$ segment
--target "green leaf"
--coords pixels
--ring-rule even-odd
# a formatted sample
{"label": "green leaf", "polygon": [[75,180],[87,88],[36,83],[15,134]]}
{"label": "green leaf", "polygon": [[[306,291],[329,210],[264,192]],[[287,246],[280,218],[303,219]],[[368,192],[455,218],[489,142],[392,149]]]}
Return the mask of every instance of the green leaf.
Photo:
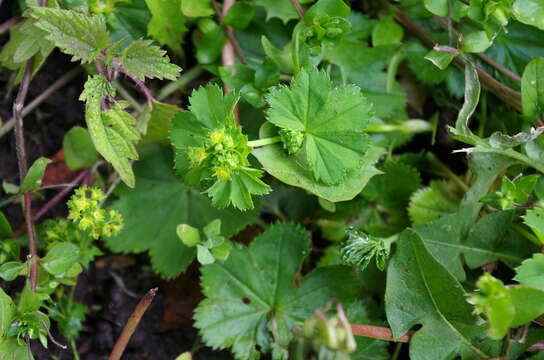
{"label": "green leaf", "polygon": [[23,193],[27,191],[35,190],[41,187],[41,183],[44,175],[47,164],[51,163],[51,159],[40,157],[33,163],[25,177],[20,187],[20,192]]}
{"label": "green leaf", "polygon": [[469,144],[474,143],[474,136],[468,126],[468,122],[476,109],[480,98],[481,87],[477,71],[473,63],[469,60],[465,58],[465,81],[464,100],[463,105],[459,112],[456,120],[454,129],[449,127],[450,131],[460,140]]}
{"label": "green leaf", "polygon": [[294,281],[304,259],[310,252],[308,234],[296,225],[276,223],[254,240],[248,248],[236,243],[227,261],[202,268],[202,287],[206,299],[200,303],[195,313],[196,325],[207,345],[217,349],[231,348],[236,359],[258,359],[259,355],[255,349],[258,345],[263,353],[271,352],[273,337],[271,329],[275,329],[278,341],[286,345],[292,337],[291,330],[296,323],[304,320],[327,301],[334,298],[341,302],[350,302],[354,298],[358,285],[352,280],[348,267],[325,267],[319,268],[303,278],[300,287],[295,286]]}
{"label": "green leaf", "polygon": [[11,337],[0,343],[0,360],[35,360],[30,350],[30,348],[24,341],[21,345],[17,338]]}
{"label": "green leaf", "polygon": [[464,52],[475,53],[480,53],[485,51],[491,46],[492,42],[485,31],[475,31],[466,35],[463,39],[462,45],[462,49]]}
{"label": "green leaf", "polygon": [[544,208],[534,208],[527,211],[523,218],[525,224],[530,227],[537,236],[542,243],[544,243]]}
{"label": "green leaf", "polygon": [[506,335],[508,329],[520,326],[533,320],[544,313],[544,290],[521,286],[504,286],[502,282],[487,273],[480,277],[477,284],[481,291],[473,295],[469,298],[469,302],[474,304],[478,313],[484,313],[487,317],[489,321],[489,336],[496,339],[500,339]]}
{"label": "green leaf", "polygon": [[369,143],[369,138],[362,130],[369,120],[371,107],[357,86],[351,85],[345,85],[335,88],[325,72],[321,72],[314,68],[300,72],[292,81],[290,87],[283,86],[274,89],[267,95],[266,99],[270,107],[267,112],[267,120],[280,128],[288,130],[302,132],[305,137],[301,150],[295,155],[296,159],[311,171],[317,181],[321,181],[327,185],[333,185],[341,183],[349,173],[363,166]]}
{"label": "green leaf", "polygon": [[183,40],[183,36],[187,30],[185,23],[185,18],[182,13],[181,8],[181,0],[145,0],[146,3],[152,15],[152,17],[148,24],[148,33],[162,45],[167,45],[175,52],[180,55],[182,55],[183,51],[181,47]]}
{"label": "green leaf", "polygon": [[215,13],[211,5],[211,0],[181,0],[181,10],[185,16],[192,17],[206,17]]}
{"label": "green leaf", "polygon": [[3,239],[12,238],[13,236],[13,231],[9,222],[2,211],[0,211],[0,240]]}
{"label": "green leaf", "polygon": [[544,30],[544,5],[542,1],[536,0],[516,0],[512,7],[512,13],[515,18],[519,21],[526,24],[534,26],[540,29],[540,30]]}
{"label": "green leaf", "polygon": [[242,133],[241,127],[234,122],[233,109],[239,98],[234,93],[224,96],[221,89],[213,84],[194,91],[189,100],[190,104],[190,112],[179,113],[173,120],[173,129],[171,135],[172,142],[176,149],[176,167],[188,185],[201,186],[211,198],[214,205],[221,208],[231,205],[242,210],[253,209],[252,195],[263,195],[271,191],[267,184],[261,181],[262,171],[250,168],[248,158],[250,148],[247,144],[247,137]]}
{"label": "green leaf", "polygon": [[124,186],[120,187],[116,193],[119,197],[110,207],[121,212],[125,221],[125,228],[118,236],[105,239],[107,247],[116,252],[149,252],[154,270],[160,275],[166,278],[172,278],[184,271],[194,258],[195,250],[187,247],[181,242],[176,233],[177,224],[186,224],[199,229],[215,219],[221,219],[223,235],[227,237],[233,236],[248,225],[258,215],[258,210],[242,212],[232,209],[219,210],[213,207],[209,199],[199,192],[188,188],[181,183],[174,172],[171,151],[158,145],[149,145],[141,150],[142,160],[134,166],[138,186],[132,190]]}
{"label": "green leaf", "polygon": [[86,128],[75,126],[64,135],[63,142],[63,148],[64,156],[67,166],[73,171],[91,167],[95,164],[99,157],[99,155],[95,148],[90,135]]}
{"label": "green leaf", "polygon": [[402,27],[398,24],[397,24],[392,16],[387,16],[389,17],[382,18],[375,26],[372,32],[372,44],[375,46],[395,44],[400,44],[404,35],[404,31]]}
{"label": "green leaf", "polygon": [[133,143],[140,139],[139,133],[133,127],[137,121],[132,116],[123,110],[125,103],[117,103],[111,108],[102,113],[101,104],[101,100],[107,96],[114,96],[115,92],[112,86],[106,79],[99,75],[89,76],[79,100],[86,101],[85,113],[88,130],[97,151],[109,162],[119,174],[122,180],[128,185],[134,187],[134,176],[130,160],[135,160],[139,158]]}
{"label": "green leaf", "polygon": [[69,270],[78,261],[80,253],[79,249],[76,245],[69,243],[59,243],[52,248],[47,252],[46,256],[40,259],[40,262],[44,269],[52,275],[56,276],[61,275]]}
{"label": "green leaf", "polygon": [[166,53],[166,51],[157,46],[153,45],[151,40],[137,40],[130,43],[122,52],[119,60],[123,69],[129,74],[134,76],[144,82],[146,78],[157,78],[162,79],[175,80],[179,75],[181,68],[176,65],[171,63]]}
{"label": "green leaf", "polygon": [[5,281],[12,281],[24,270],[27,265],[27,264],[16,261],[11,261],[1,264],[0,266],[0,277]]}
{"label": "green leaf", "polygon": [[20,69],[17,82],[21,80],[25,65],[27,60],[34,57],[33,64],[33,73],[34,75],[54,48],[55,44],[45,38],[48,33],[36,26],[34,19],[27,19],[22,22],[14,26],[10,31],[10,40],[2,48],[0,55],[0,64],[12,70]]}
{"label": "green leaf", "polygon": [[235,2],[229,9],[223,20],[224,24],[231,26],[236,29],[245,29],[250,23],[253,17],[254,13],[254,7],[250,3],[244,2]]}
{"label": "green leaf", "polygon": [[154,142],[159,142],[165,145],[170,143],[169,138],[172,127],[172,119],[178,112],[182,111],[179,107],[155,101],[146,107],[145,114],[142,114],[142,121],[144,122],[146,129],[145,134],[141,142],[142,145]]}
{"label": "green leaf", "polygon": [[297,13],[293,5],[290,0],[276,0],[272,1],[268,0],[254,0],[255,5],[264,7],[267,15],[266,19],[268,20],[272,18],[279,18],[285,23],[293,19],[297,19],[298,17]]}
{"label": "green leaf", "polygon": [[203,265],[207,265],[211,264],[215,262],[215,259],[209,249],[201,245],[196,245],[197,251],[197,259],[199,263]]}
{"label": "green leaf", "polygon": [[309,23],[313,22],[314,18],[326,15],[330,17],[336,17],[345,18],[349,16],[351,10],[349,6],[342,0],[319,0],[307,10],[304,17],[304,21]]}
{"label": "green leaf", "polygon": [[[0,287],[0,346],[5,339],[9,328],[13,320],[14,315],[16,314],[16,310],[15,305],[13,301],[9,295],[7,295]],[[0,351],[0,358],[2,355]]]}
{"label": "green leaf", "polygon": [[446,184],[440,182],[432,181],[430,187],[420,189],[411,195],[408,211],[411,220],[414,225],[420,225],[434,220],[442,216],[456,212],[458,208],[458,201],[451,194],[451,190],[447,188]]}
{"label": "green leaf", "polygon": [[425,54],[425,58],[431,62],[437,67],[442,70],[445,70],[454,59],[457,56],[458,52],[453,52],[441,51],[436,49],[432,49],[426,56]]}
{"label": "green leaf", "polygon": [[185,245],[189,247],[193,247],[197,245],[200,241],[200,235],[198,229],[186,224],[181,224],[176,227],[176,232],[178,236]]}
{"label": "green leaf", "polygon": [[203,37],[200,40],[196,45],[197,50],[196,55],[197,59],[200,64],[211,64],[220,58],[223,47],[227,40],[226,36],[223,29],[218,25],[210,30],[204,33]]}
{"label": "green leaf", "polygon": [[538,57],[532,60],[526,67],[523,73],[521,89],[522,97],[522,107],[524,116],[530,119],[533,119],[544,114],[544,75],[544,58]]}
{"label": "green leaf", "polygon": [[514,280],[518,281],[521,285],[543,289],[544,289],[544,254],[533,254],[532,258],[524,260],[520,266],[516,268],[516,275],[514,278]]}
{"label": "green leaf", "polygon": [[110,41],[107,30],[105,18],[101,15],[86,15],[77,11],[39,7],[33,7],[29,15],[37,20],[35,25],[49,34],[45,37],[51,41],[65,53],[73,56],[73,60],[80,60],[84,63],[93,61],[100,55],[101,51],[110,45]]}
{"label": "green leaf", "polygon": [[387,318],[395,338],[402,336],[416,324],[421,324],[422,328],[413,335],[410,342],[410,359],[451,359],[461,352],[472,358],[491,358],[482,347],[481,340],[483,329],[478,324],[478,318],[472,314],[471,306],[465,301],[465,294],[461,284],[436,260],[429,253],[422,239],[413,230],[407,230],[402,233],[398,242],[397,251],[390,262],[387,273],[387,287],[385,297],[385,303]]}
{"label": "green leaf", "polygon": [[345,181],[337,185],[325,185],[315,181],[313,174],[309,171],[301,166],[295,161],[283,150],[282,146],[278,144],[255,149],[251,152],[259,161],[267,172],[286,184],[293,186],[302,188],[320,197],[332,202],[344,201],[348,201],[352,199],[360,193],[372,177],[381,173],[374,165],[384,153],[384,149],[375,147],[370,147],[365,157],[365,164],[359,169],[353,171]]}

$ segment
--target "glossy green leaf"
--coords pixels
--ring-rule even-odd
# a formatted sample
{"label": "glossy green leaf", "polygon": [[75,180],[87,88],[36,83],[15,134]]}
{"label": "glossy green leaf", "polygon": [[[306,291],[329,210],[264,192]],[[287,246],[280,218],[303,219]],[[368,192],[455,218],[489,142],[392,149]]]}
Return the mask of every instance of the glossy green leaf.
{"label": "glossy green leaf", "polygon": [[481,87],[477,71],[473,63],[469,60],[465,60],[465,81],[464,100],[463,105],[459,112],[458,116],[456,120],[454,129],[450,127],[450,129],[459,140],[470,143],[474,143],[473,135],[468,126],[468,122],[475,111],[479,102],[480,97]]}
{"label": "glossy green leaf", "polygon": [[226,36],[223,29],[219,25],[213,29],[205,33],[200,41],[196,45],[196,56],[199,63],[204,64],[210,64],[216,61],[221,55],[223,47],[227,40]]}
{"label": "glossy green leaf", "polygon": [[82,127],[75,126],[65,133],[63,140],[63,150],[66,163],[70,170],[75,171],[93,166],[99,158],[99,155],[95,148],[88,130]]}
{"label": "glossy green leaf", "polygon": [[277,0],[273,1],[267,0],[254,0],[255,5],[264,7],[266,11],[266,16],[267,20],[273,18],[280,18],[283,22],[287,22],[290,20],[299,18],[293,5],[290,0]]}
{"label": "glossy green leaf", "polygon": [[2,211],[0,211],[0,239],[4,239],[13,237],[13,231],[9,222]]}
{"label": "glossy green leaf", "polygon": [[491,46],[492,42],[485,31],[474,31],[464,36],[462,44],[462,50],[466,52],[473,53],[480,53],[485,51]]}
{"label": "glossy green leaf", "polygon": [[188,248],[181,242],[176,233],[176,227],[181,223],[200,229],[214,219],[221,219],[223,235],[227,237],[233,236],[248,225],[257,214],[258,210],[242,212],[231,209],[219,210],[213,207],[209,199],[198,191],[184,186],[174,172],[172,155],[169,149],[156,145],[150,145],[142,149],[142,160],[135,165],[137,184],[133,191],[122,185],[115,194],[120,197],[112,203],[110,208],[120,211],[125,221],[125,228],[118,236],[105,239],[107,245],[112,251],[125,253],[132,252],[138,253],[148,251],[150,255],[153,268],[163,277],[172,278],[183,272],[192,261],[195,255],[195,248]]}
{"label": "glossy green leaf", "polygon": [[312,22],[314,18],[325,15],[332,17],[336,17],[345,18],[349,16],[350,12],[350,7],[342,0],[319,0],[307,10],[304,17],[305,22]]}
{"label": "glossy green leaf", "polygon": [[437,67],[442,70],[446,69],[454,59],[459,52],[453,52],[453,53],[445,51],[441,51],[436,49],[433,49],[424,57],[431,62]]}
{"label": "glossy green leaf", "polygon": [[214,11],[211,5],[211,0],[181,0],[181,10],[185,16],[192,17],[205,17],[214,14]]}
{"label": "glossy green leaf", "polygon": [[30,348],[24,341],[21,345],[17,340],[18,339],[11,337],[0,343],[0,360],[35,360],[30,350]]}
{"label": "glossy green leaf", "polygon": [[528,210],[523,217],[524,223],[531,228],[541,242],[544,244],[544,209],[539,207]]}
{"label": "glossy green leaf", "polygon": [[523,73],[521,90],[522,94],[522,107],[524,116],[531,119],[544,115],[544,58],[540,57],[537,57],[530,62],[526,67]]}
{"label": "glossy green leaf", "polygon": [[28,191],[35,190],[41,187],[41,183],[47,166],[51,161],[50,159],[42,157],[36,159],[29,169],[20,187],[20,192],[22,193]]}
{"label": "glossy green leaf", "polygon": [[422,328],[416,331],[410,342],[410,359],[451,359],[461,352],[473,358],[490,358],[495,354],[488,354],[480,340],[484,331],[477,318],[472,313],[471,307],[465,300],[465,294],[461,285],[449,271],[433,258],[419,235],[411,230],[405,230],[399,239],[397,250],[388,267],[385,299],[387,318],[395,338],[402,336],[416,324],[421,324]]}
{"label": "glossy green leaf", "polygon": [[40,263],[46,271],[52,275],[57,276],[67,272],[79,259],[80,252],[79,248],[75,245],[70,243],[59,243],[52,248],[47,252],[46,256],[40,259]]}
{"label": "glossy green leaf", "polygon": [[202,286],[206,299],[200,303],[195,313],[196,325],[207,345],[217,349],[231,348],[236,359],[258,359],[259,355],[255,348],[258,345],[263,353],[271,352],[273,337],[271,330],[273,325],[279,341],[286,345],[292,337],[291,330],[297,322],[304,320],[327,301],[334,298],[342,302],[348,302],[354,298],[358,284],[352,281],[347,267],[321,267],[302,278],[300,287],[295,287],[294,280],[304,259],[309,253],[309,238],[307,232],[294,224],[276,223],[258,237],[247,248],[237,243],[226,262],[222,263],[217,262],[202,269]]}
{"label": "glossy green leaf", "polygon": [[10,261],[3,263],[0,267],[0,278],[1,278],[5,281],[12,281],[29,265],[27,264],[16,261]]}
{"label": "glossy green leaf", "polygon": [[3,342],[8,332],[10,326],[16,313],[15,305],[13,301],[9,295],[7,295],[0,287],[0,344]]}
{"label": "glossy green leaf", "polygon": [[254,13],[254,7],[250,3],[244,2],[235,2],[229,9],[223,20],[224,24],[231,26],[236,29],[243,29],[247,27],[250,23],[253,17]]}
{"label": "glossy green leaf", "polygon": [[181,224],[176,227],[176,232],[178,236],[185,245],[189,247],[193,247],[197,245],[200,241],[200,235],[198,229],[186,224]]}
{"label": "glossy green leaf", "polygon": [[145,0],[146,3],[152,15],[147,28],[148,33],[162,45],[166,45],[179,55],[183,54],[183,51],[181,47],[183,40],[183,36],[187,30],[185,18],[181,10],[181,0]]}
{"label": "glossy green leaf", "polygon": [[523,23],[534,26],[540,29],[540,30],[544,30],[544,3],[539,0],[515,0],[512,6],[512,13],[517,20]]}

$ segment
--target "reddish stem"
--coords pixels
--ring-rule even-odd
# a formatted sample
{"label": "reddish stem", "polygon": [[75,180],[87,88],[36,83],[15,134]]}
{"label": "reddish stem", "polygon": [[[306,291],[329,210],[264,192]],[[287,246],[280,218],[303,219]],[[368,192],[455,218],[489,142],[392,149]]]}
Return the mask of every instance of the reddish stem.
{"label": "reddish stem", "polygon": [[21,20],[20,19],[19,17],[14,17],[10,19],[1,24],[0,25],[0,36],[8,31]]}
{"label": "reddish stem", "polygon": [[298,15],[302,20],[304,17],[304,10],[298,0],[291,0],[291,2],[295,8]]}
{"label": "reddish stem", "polygon": [[356,324],[351,324],[352,331],[354,335],[368,337],[390,341],[398,342],[402,342],[406,343],[409,342],[414,333],[413,331],[410,331],[404,335],[397,339],[394,338],[392,332],[389,328],[376,326]]}
{"label": "reddish stem", "polygon": [[146,97],[148,103],[151,104],[154,100],[153,96],[151,92],[147,87],[141,80],[125,71],[123,68],[119,68],[119,71],[132,80],[137,87],[143,92]]}
{"label": "reddish stem", "polygon": [[109,360],[119,360],[122,356],[127,345],[137,327],[142,317],[152,302],[156,295],[158,288],[155,288],[148,291],[138,304],[133,312],[130,316],[122,332],[115,345],[113,350],[108,359]]}

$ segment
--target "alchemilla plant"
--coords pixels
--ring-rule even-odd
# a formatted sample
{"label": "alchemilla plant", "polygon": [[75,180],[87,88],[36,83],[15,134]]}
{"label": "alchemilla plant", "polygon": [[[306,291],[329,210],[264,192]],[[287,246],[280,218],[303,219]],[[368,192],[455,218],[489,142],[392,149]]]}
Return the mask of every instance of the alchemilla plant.
{"label": "alchemilla plant", "polygon": [[[539,0],[410,0],[371,2],[350,0],[123,0],[25,0],[0,2],[0,85],[4,105],[13,101],[12,115],[0,111],[1,164],[17,164],[18,172],[0,169],[3,183],[0,208],[0,359],[46,359],[142,358],[154,346],[153,359],[414,359],[541,359],[544,346],[544,255],[544,15],[544,3]],[[125,283],[160,284],[146,293],[126,323],[103,335],[111,337],[90,350],[98,319],[107,319],[114,305],[91,296],[91,280],[137,298]],[[54,117],[44,102],[63,86],[70,87],[65,96],[80,103]],[[127,347],[135,328],[160,344],[133,342]],[[116,261],[137,266],[128,277],[115,273]],[[169,339],[171,329],[182,327],[191,341]],[[32,86],[60,75],[59,79],[36,95]],[[165,311],[151,327],[145,312]],[[111,278],[92,276],[106,267]],[[37,150],[27,142],[47,144]],[[69,61],[75,69],[63,71]]]}

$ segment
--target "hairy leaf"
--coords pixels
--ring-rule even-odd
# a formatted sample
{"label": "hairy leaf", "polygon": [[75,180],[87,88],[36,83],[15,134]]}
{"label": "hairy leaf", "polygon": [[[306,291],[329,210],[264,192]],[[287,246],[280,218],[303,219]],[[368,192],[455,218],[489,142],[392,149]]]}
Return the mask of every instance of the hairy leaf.
{"label": "hairy leaf", "polygon": [[387,318],[395,338],[402,336],[416,324],[421,324],[422,328],[415,333],[410,342],[410,358],[415,360],[426,359],[452,359],[461,352],[474,359],[493,357],[481,343],[484,330],[478,323],[478,318],[472,314],[471,306],[465,301],[465,294],[461,285],[428,251],[422,239],[413,230],[406,230],[400,237],[397,250],[390,263],[387,274],[387,287],[385,298]]}
{"label": "hairy leaf", "polygon": [[263,234],[258,236],[247,248],[238,244],[232,251],[228,260],[223,263],[217,262],[202,269],[202,287],[206,298],[198,307],[195,314],[196,323],[207,345],[217,349],[231,348],[236,359],[258,359],[259,355],[255,348],[259,346],[264,354],[271,351],[273,340],[272,330],[276,333],[277,339],[281,344],[287,344],[292,337],[291,331],[297,322],[303,321],[317,309],[333,298],[346,303],[353,299],[358,286],[351,277],[348,268],[339,266],[318,268],[303,278],[300,287],[295,286],[294,281],[304,259],[309,253],[309,238],[307,233],[296,225],[280,223],[275,223]]}
{"label": "hairy leaf", "polygon": [[268,94],[266,99],[270,107],[267,112],[267,120],[280,128],[292,131],[302,132],[305,138],[297,160],[302,161],[304,165],[310,169],[317,181],[321,181],[328,185],[340,184],[350,172],[360,168],[364,163],[364,157],[368,150],[369,138],[362,130],[369,120],[371,107],[361,92],[359,88],[353,85],[346,85],[334,88],[331,81],[326,74],[315,69],[310,69],[301,72],[294,78],[289,87],[279,87],[273,90]]}
{"label": "hairy leaf", "polygon": [[259,212],[255,210],[242,212],[231,209],[219,210],[213,207],[209,199],[199,192],[188,188],[181,183],[174,173],[171,152],[158,145],[149,145],[141,150],[142,160],[134,166],[137,182],[136,187],[132,190],[122,185],[115,193],[120,198],[113,202],[110,208],[120,211],[125,221],[125,228],[118,236],[105,239],[107,247],[116,252],[149,252],[153,268],[163,277],[172,278],[183,272],[192,261],[195,255],[195,249],[184,246],[176,234],[177,225],[186,224],[200,229],[214,219],[222,219],[222,236],[231,237],[248,225]]}
{"label": "hairy leaf", "polygon": [[100,52],[110,45],[110,40],[107,29],[105,18],[101,15],[87,15],[76,11],[41,7],[33,7],[29,15],[37,20],[36,26],[48,33],[46,37],[64,52],[73,56],[73,60],[80,60],[83,62],[91,62],[99,56]]}
{"label": "hairy leaf", "polygon": [[420,225],[429,222],[447,214],[456,212],[458,208],[458,202],[452,195],[446,184],[444,183],[433,181],[429,187],[418,190],[411,196],[408,211],[411,220],[414,225]]}
{"label": "hairy leaf", "polygon": [[102,110],[102,100],[106,97],[112,97],[115,93],[113,88],[101,75],[96,75],[88,78],[83,91],[79,99],[86,102],[85,109],[86,120],[89,132],[96,149],[115,169],[126,184],[132,187],[134,186],[134,176],[130,160],[134,160],[138,159],[138,155],[134,146],[134,142],[138,141],[140,136],[134,127],[136,121],[131,115],[124,111],[125,103],[117,103],[111,108],[104,112]]}
{"label": "hairy leaf", "polygon": [[537,253],[532,256],[532,258],[524,260],[520,266],[516,268],[516,276],[513,278],[521,284],[526,286],[544,289],[544,254]]}
{"label": "hairy leaf", "polygon": [[171,63],[165,51],[159,47],[152,44],[152,40],[136,40],[126,47],[122,52],[119,60],[124,71],[133,76],[143,81],[147,78],[154,78],[174,80],[178,77],[181,68],[176,65]]}
{"label": "hairy leaf", "polygon": [[231,205],[239,209],[244,210],[253,208],[252,195],[264,195],[270,191],[270,187],[260,180],[263,171],[250,168],[247,157],[250,151],[247,141],[247,137],[241,131],[241,127],[235,123],[233,113],[238,97],[234,94],[224,96],[222,91],[218,86],[211,85],[195,90],[190,98],[190,112],[179,113],[173,120],[173,127],[171,138],[176,150],[176,167],[186,183],[193,186],[200,185],[212,199],[214,205],[221,208]]}

